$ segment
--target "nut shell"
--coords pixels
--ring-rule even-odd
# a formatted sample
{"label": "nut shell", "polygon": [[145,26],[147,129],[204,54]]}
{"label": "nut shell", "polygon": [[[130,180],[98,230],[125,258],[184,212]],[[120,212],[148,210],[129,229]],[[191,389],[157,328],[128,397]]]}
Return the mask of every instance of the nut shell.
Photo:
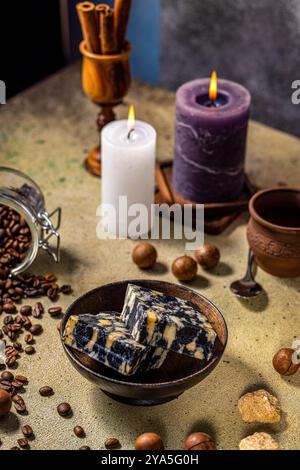
{"label": "nut shell", "polygon": [[175,260],[172,265],[172,271],[174,275],[179,281],[188,282],[193,280],[197,274],[197,270],[198,270],[197,264],[195,260],[189,256],[185,255],[186,256],[181,256],[175,259]]}
{"label": "nut shell", "polygon": [[160,436],[157,434],[149,432],[150,433],[146,433],[142,434],[136,439],[135,444],[135,449],[138,450],[164,450],[164,445],[162,440]]}
{"label": "nut shell", "polygon": [[4,390],[0,389],[0,416],[4,416],[8,414],[9,413],[11,409],[12,403],[11,395],[7,392]]}
{"label": "nut shell", "polygon": [[155,265],[157,258],[157,252],[154,246],[149,243],[144,242],[146,243],[139,243],[134,249],[132,253],[132,259],[135,264],[141,269],[150,269]]}
{"label": "nut shell", "polygon": [[294,353],[294,350],[290,348],[282,348],[274,355],[273,360],[273,366],[276,371],[281,375],[285,376],[289,376],[293,375],[299,370],[300,364],[294,364],[292,360],[292,357]]}
{"label": "nut shell", "polygon": [[201,432],[196,432],[189,435],[184,444],[184,450],[216,450],[215,444],[211,436],[205,433]]}
{"label": "nut shell", "polygon": [[197,249],[195,252],[195,256],[199,264],[203,267],[207,269],[212,269],[217,266],[220,260],[220,252],[218,248],[214,245],[209,244],[205,244]]}

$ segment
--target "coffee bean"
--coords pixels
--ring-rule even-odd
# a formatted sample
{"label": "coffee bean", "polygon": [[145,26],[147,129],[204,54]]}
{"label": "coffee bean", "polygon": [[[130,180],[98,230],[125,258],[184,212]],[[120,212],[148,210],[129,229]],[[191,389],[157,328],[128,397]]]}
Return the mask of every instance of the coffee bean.
{"label": "coffee bean", "polygon": [[9,449],[11,451],[17,451],[21,450],[18,446],[14,446]]}
{"label": "coffee bean", "polygon": [[92,449],[88,446],[86,445],[83,446],[82,445],[79,449],[79,450],[86,451],[87,450],[88,451]]}
{"label": "coffee bean", "polygon": [[14,318],[10,315],[6,316],[5,316],[3,320],[3,324],[6,325],[13,324],[14,322]]}
{"label": "coffee bean", "polygon": [[55,317],[60,316],[62,312],[62,308],[58,306],[54,307],[52,307],[48,309],[48,314],[49,312],[50,316]]}
{"label": "coffee bean", "polygon": [[20,313],[25,316],[28,316],[32,314],[32,307],[29,305],[23,305],[20,309]]}
{"label": "coffee bean", "polygon": [[39,391],[40,395],[44,397],[48,397],[53,395],[54,393],[53,389],[49,386],[44,386],[39,389]]}
{"label": "coffee bean", "polygon": [[53,289],[51,286],[51,288],[47,290],[47,295],[50,300],[55,301],[57,299],[58,293],[58,289]]}
{"label": "coffee bean", "polygon": [[51,283],[55,281],[56,279],[56,278],[55,274],[51,273],[49,273],[45,275],[44,278],[46,282]]}
{"label": "coffee bean", "polygon": [[25,413],[27,411],[25,402],[24,402],[23,398],[19,395],[16,395],[12,397],[12,398],[14,405],[14,406],[16,410],[19,414]]}
{"label": "coffee bean", "polygon": [[30,329],[32,325],[31,321],[27,318],[25,317],[26,319],[23,325],[26,330],[30,330]]}
{"label": "coffee bean", "polygon": [[6,364],[8,367],[12,367],[15,366],[17,361],[15,356],[12,356],[8,358],[7,357]]}
{"label": "coffee bean", "polygon": [[30,438],[33,437],[33,430],[30,425],[23,425],[21,429],[23,434],[26,438]]}
{"label": "coffee bean", "polygon": [[14,349],[19,352],[22,351],[22,344],[19,342],[14,342],[13,345]]}
{"label": "coffee bean", "polygon": [[34,317],[36,318],[40,318],[44,312],[44,308],[41,302],[37,302],[34,307],[32,312]]}
{"label": "coffee bean", "polygon": [[30,333],[26,335],[25,336],[24,341],[28,344],[32,344],[34,341],[33,335]]}
{"label": "coffee bean", "polygon": [[2,372],[0,378],[1,376],[1,380],[3,380],[11,382],[14,380],[14,376],[11,372],[7,371],[3,371],[5,372]]}
{"label": "coffee bean", "polygon": [[10,384],[17,390],[21,390],[19,389],[23,388],[24,383],[23,385],[23,383],[18,381],[19,380],[15,380]]}
{"label": "coffee bean", "polygon": [[24,294],[29,298],[33,298],[38,296],[39,294],[38,290],[35,288],[28,288],[24,290]]}
{"label": "coffee bean", "polygon": [[75,426],[74,429],[74,433],[77,437],[81,438],[85,437],[85,433],[84,429],[80,426]]}
{"label": "coffee bean", "polygon": [[70,405],[67,403],[62,403],[57,406],[57,410],[60,416],[64,417],[68,416],[72,414],[72,410]]}
{"label": "coffee bean", "polygon": [[18,445],[22,448],[24,449],[29,447],[28,441],[26,437],[22,438],[21,438],[17,440]]}
{"label": "coffee bean", "polygon": [[109,438],[105,441],[105,445],[106,449],[115,449],[119,447],[120,447],[120,443],[118,439],[116,438]]}
{"label": "coffee bean", "polygon": [[72,293],[72,287],[69,285],[63,285],[62,287],[61,285],[60,292],[61,292],[66,295],[68,295]]}
{"label": "coffee bean", "polygon": [[28,382],[28,381],[27,377],[26,377],[22,375],[17,375],[15,376],[15,380],[16,380],[24,384],[27,384]]}
{"label": "coffee bean", "polygon": [[2,306],[4,312],[9,314],[14,313],[16,312],[16,308],[15,304],[11,303],[6,303]]}
{"label": "coffee bean", "polygon": [[38,335],[42,333],[43,329],[41,325],[39,324],[35,324],[31,326],[29,330],[31,334],[36,335]]}
{"label": "coffee bean", "polygon": [[35,348],[32,346],[29,346],[25,347],[25,353],[29,355],[33,355],[35,352]]}
{"label": "coffee bean", "polygon": [[0,383],[0,389],[5,391],[9,393],[12,393],[14,389],[12,383],[9,381],[1,380]]}

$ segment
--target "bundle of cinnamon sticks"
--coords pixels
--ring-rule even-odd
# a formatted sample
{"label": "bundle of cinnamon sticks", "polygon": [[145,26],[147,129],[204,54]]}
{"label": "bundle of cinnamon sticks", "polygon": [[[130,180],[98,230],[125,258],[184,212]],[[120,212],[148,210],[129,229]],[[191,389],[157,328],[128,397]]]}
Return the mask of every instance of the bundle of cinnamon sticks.
{"label": "bundle of cinnamon sticks", "polygon": [[121,53],[125,45],[126,33],[129,19],[132,0],[115,0],[114,9],[106,4],[95,5],[94,3],[87,1],[79,3],[76,6],[82,29],[83,37],[88,51],[97,54],[108,55]]}

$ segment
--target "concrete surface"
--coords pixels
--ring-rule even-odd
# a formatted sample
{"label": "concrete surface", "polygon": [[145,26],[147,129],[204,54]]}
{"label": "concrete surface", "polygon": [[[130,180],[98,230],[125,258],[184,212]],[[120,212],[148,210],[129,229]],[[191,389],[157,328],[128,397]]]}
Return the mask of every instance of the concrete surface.
{"label": "concrete surface", "polygon": [[[225,316],[229,329],[229,343],[222,362],[209,378],[171,403],[153,408],[135,408],[119,404],[106,397],[99,389],[82,378],[69,363],[63,352],[56,327],[57,321],[45,315],[43,321],[44,333],[37,341],[37,353],[31,357],[23,357],[18,371],[28,376],[30,381],[25,394],[29,415],[24,417],[14,414],[0,421],[0,437],[3,442],[1,450],[14,446],[22,424],[31,424],[37,437],[31,444],[32,449],[77,449],[85,443],[94,449],[102,449],[106,438],[114,436],[120,439],[123,449],[133,448],[135,436],[147,431],[159,432],[168,449],[181,449],[185,437],[193,430],[208,431],[214,435],[219,449],[237,449],[240,439],[257,430],[270,431],[284,449],[300,449],[300,436],[299,431],[300,375],[287,379],[282,378],[273,370],[271,362],[273,354],[282,346],[290,346],[294,338],[300,338],[300,279],[289,280],[273,278],[259,270],[257,278],[268,294],[252,302],[244,303],[233,296],[229,290],[230,283],[244,273],[247,254],[246,231],[246,216],[242,216],[223,235],[216,237],[206,237],[206,241],[215,243],[221,248],[222,262],[214,272],[208,273],[200,271],[200,275],[191,287],[202,292],[217,305]],[[135,243],[131,241],[101,241],[96,238],[96,208],[99,203],[100,182],[85,172],[81,161],[97,140],[94,123],[97,110],[81,92],[79,64],[76,64],[19,96],[0,108],[0,163],[26,172],[40,184],[45,194],[49,211],[59,204],[63,207],[62,244],[62,261],[56,267],[45,253],[41,253],[32,270],[36,272],[56,271],[60,282],[72,283],[74,290],[73,298],[63,297],[59,303],[66,308],[71,301],[84,292],[99,285],[120,279],[149,277],[174,281],[170,268],[172,260],[184,252],[184,241],[156,241],[160,262],[166,267],[150,273],[140,273],[130,260],[130,254]],[[266,186],[278,183],[300,184],[300,140],[253,122],[250,128],[247,165],[249,175],[257,185]],[[117,109],[119,117],[126,117],[129,102],[135,103],[138,118],[151,122],[157,129],[159,137],[158,154],[160,159],[169,158],[172,153],[174,105],[173,93],[135,83],[125,103]],[[281,424],[260,426],[242,424],[237,408],[237,400],[244,391],[261,386],[274,392],[280,400],[284,414]],[[67,420],[57,415],[56,405],[67,400],[74,410],[74,416]],[[48,399],[40,397],[37,390],[44,385],[52,385],[56,394]],[[85,427],[87,437],[83,441],[75,437],[72,430],[76,424]]]}
{"label": "concrete surface", "polygon": [[253,118],[266,124],[300,136],[299,118],[300,114],[299,107],[291,103],[291,83],[299,78],[300,57],[297,50],[300,39],[300,2],[296,0],[211,0],[202,1],[196,0],[185,1],[179,0],[161,0],[161,85],[174,89],[186,81],[199,77],[209,76],[216,69],[220,77],[236,81],[246,86],[251,91],[254,105],[252,110]]}

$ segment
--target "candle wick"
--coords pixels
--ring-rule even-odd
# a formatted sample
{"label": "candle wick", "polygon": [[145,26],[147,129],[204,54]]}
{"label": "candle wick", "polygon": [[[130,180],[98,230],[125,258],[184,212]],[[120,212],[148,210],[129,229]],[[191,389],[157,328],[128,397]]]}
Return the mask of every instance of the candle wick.
{"label": "candle wick", "polygon": [[131,136],[135,129],[133,128],[128,132],[127,139],[130,140],[131,138]]}

